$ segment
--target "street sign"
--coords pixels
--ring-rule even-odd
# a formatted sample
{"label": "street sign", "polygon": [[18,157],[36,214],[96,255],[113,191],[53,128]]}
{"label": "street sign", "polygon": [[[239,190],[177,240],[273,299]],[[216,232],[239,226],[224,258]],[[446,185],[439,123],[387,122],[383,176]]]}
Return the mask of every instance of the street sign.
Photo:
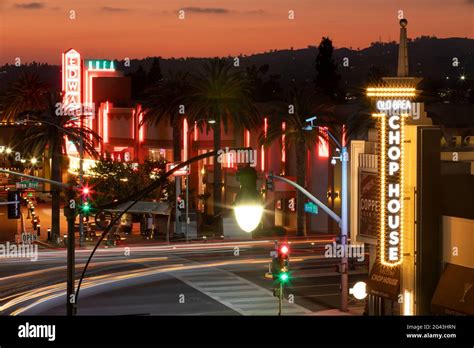
{"label": "street sign", "polygon": [[37,189],[39,186],[39,182],[35,181],[21,181],[16,183],[16,188],[19,189]]}
{"label": "street sign", "polygon": [[[186,167],[181,168],[173,173],[172,176],[182,176],[189,175],[190,173],[190,167],[188,166],[184,166]],[[175,167],[181,163],[182,162],[175,162],[173,163],[167,163],[166,166],[166,171],[170,171],[171,170]]]}
{"label": "street sign", "polygon": [[306,202],[304,206],[304,208],[305,212],[310,213],[316,215],[318,214],[318,207],[315,203],[311,202]]}

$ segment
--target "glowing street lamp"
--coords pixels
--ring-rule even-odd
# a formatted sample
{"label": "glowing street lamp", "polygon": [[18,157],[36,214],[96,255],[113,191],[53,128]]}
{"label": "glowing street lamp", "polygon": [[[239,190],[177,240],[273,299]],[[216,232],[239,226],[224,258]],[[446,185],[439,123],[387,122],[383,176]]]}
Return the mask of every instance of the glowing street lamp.
{"label": "glowing street lamp", "polygon": [[234,210],[237,222],[240,228],[245,231],[249,233],[256,229],[260,222],[263,212],[263,205],[256,203],[258,204],[240,204],[235,206]]}
{"label": "glowing street lamp", "polygon": [[263,212],[263,206],[261,198],[256,188],[257,174],[254,168],[250,167],[240,168],[236,176],[240,184],[240,191],[237,195],[235,202],[234,211],[237,222],[241,229],[249,233],[256,229],[260,223]]}
{"label": "glowing street lamp", "polygon": [[37,159],[33,157],[30,161],[32,165],[36,165],[38,161]]}
{"label": "glowing street lamp", "polygon": [[359,282],[357,282],[353,287],[349,289],[349,293],[353,295],[356,299],[360,300],[364,299],[367,296],[366,283],[361,281]]}

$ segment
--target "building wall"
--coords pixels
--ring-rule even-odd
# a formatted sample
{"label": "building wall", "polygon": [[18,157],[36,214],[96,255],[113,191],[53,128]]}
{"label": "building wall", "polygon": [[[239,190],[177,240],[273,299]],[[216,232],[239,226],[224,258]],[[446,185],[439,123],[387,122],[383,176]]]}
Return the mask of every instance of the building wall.
{"label": "building wall", "polygon": [[446,262],[467,267],[474,268],[474,259],[473,255],[474,245],[474,220],[449,216],[442,216],[443,248],[443,261]]}

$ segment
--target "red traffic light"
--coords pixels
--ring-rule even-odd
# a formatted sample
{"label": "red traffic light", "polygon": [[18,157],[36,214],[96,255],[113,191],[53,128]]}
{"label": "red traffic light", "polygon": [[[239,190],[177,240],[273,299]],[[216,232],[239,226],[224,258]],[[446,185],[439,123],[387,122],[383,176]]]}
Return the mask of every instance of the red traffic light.
{"label": "red traffic light", "polygon": [[87,184],[83,186],[80,189],[81,195],[85,196],[89,196],[92,192],[92,190]]}
{"label": "red traffic light", "polygon": [[281,246],[280,246],[279,250],[280,254],[284,255],[285,256],[289,254],[289,247],[287,245],[283,245]]}

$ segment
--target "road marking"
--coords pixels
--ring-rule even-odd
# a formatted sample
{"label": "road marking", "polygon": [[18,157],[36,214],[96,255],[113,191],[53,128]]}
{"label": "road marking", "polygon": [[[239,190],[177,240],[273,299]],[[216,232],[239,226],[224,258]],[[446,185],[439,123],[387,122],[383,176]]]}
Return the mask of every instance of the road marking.
{"label": "road marking", "polygon": [[[273,296],[272,292],[258,285],[227,271],[214,267],[203,270],[199,269],[169,272],[175,277],[190,286],[219,302],[225,305],[241,315],[278,315],[278,302],[277,298]],[[296,304],[291,304],[286,300],[283,300],[282,311],[283,315],[287,314],[294,315],[308,315],[313,313],[309,310]]]}

